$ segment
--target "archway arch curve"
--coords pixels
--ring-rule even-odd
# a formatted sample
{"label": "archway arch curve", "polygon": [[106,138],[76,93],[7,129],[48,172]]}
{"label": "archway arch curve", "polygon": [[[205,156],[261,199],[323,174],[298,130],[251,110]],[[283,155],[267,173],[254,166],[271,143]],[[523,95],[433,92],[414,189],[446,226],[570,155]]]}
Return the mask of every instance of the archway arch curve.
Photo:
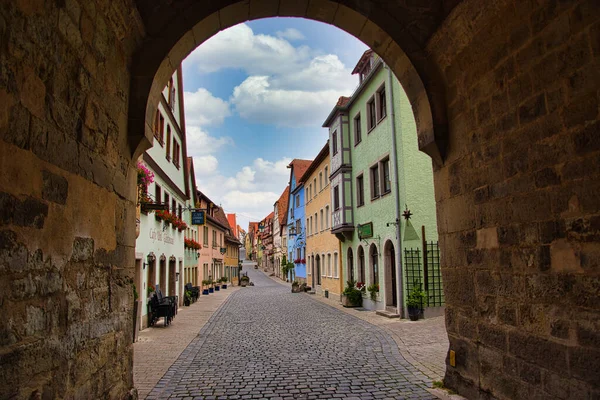
{"label": "archway arch curve", "polygon": [[406,5],[387,5],[371,0],[365,0],[359,3],[325,0],[218,0],[208,3],[203,2],[159,3],[138,1],[138,7],[146,35],[143,43],[139,46],[133,59],[129,104],[128,141],[132,156],[136,158],[153,145],[152,123],[162,90],[177,67],[193,50],[220,31],[246,21],[271,17],[301,17],[327,23],[340,28],[360,40],[377,53],[391,69],[402,85],[411,103],[415,118],[420,150],[430,155],[436,164],[441,164],[445,156],[447,141],[447,123],[445,93],[440,71],[427,56],[424,46],[427,40],[450,10],[441,1],[432,3],[433,11]]}

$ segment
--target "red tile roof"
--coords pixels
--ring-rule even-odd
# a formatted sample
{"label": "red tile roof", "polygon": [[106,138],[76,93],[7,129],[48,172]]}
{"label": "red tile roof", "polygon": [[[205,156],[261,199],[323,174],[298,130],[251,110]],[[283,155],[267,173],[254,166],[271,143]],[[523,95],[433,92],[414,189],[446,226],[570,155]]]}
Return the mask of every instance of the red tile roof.
{"label": "red tile roof", "polygon": [[278,208],[278,215],[279,225],[283,225],[287,224],[287,218],[286,220],[287,215],[289,195],[289,185],[288,185],[283,192],[277,202]]}
{"label": "red tile roof", "polygon": [[341,107],[345,106],[350,100],[350,97],[342,96],[340,96],[337,102],[336,106]]}
{"label": "red tile roof", "polygon": [[236,220],[236,214],[232,213],[228,214],[227,215],[227,219],[232,230],[232,234],[236,237],[238,237],[238,232],[237,228],[238,226]]}
{"label": "red tile roof", "polygon": [[293,172],[296,180],[296,184],[299,185],[301,182],[301,178],[312,162],[312,160],[295,159],[289,164],[288,168],[293,168]]}
{"label": "red tile roof", "polygon": [[372,54],[373,54],[373,50],[369,49],[363,53],[363,54],[357,63],[352,72],[352,74],[355,74],[362,70],[363,67],[365,63],[369,62],[370,59]]}

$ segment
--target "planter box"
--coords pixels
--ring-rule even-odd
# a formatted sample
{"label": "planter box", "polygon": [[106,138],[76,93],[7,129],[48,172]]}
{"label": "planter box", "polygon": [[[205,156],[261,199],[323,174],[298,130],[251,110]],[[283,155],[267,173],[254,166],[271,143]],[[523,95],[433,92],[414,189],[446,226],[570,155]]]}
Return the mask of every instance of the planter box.
{"label": "planter box", "polygon": [[215,291],[220,291],[220,286],[215,286],[214,290],[215,288]]}
{"label": "planter box", "polygon": [[209,293],[214,293],[214,287],[213,289],[212,287],[208,289]]}
{"label": "planter box", "polygon": [[362,297],[359,298],[359,301],[355,302],[352,302],[346,295],[342,295],[341,298],[341,300],[342,306],[347,307],[361,307],[362,305]]}
{"label": "planter box", "polygon": [[222,284],[222,288],[225,289],[227,289],[227,284]]}
{"label": "planter box", "polygon": [[208,295],[209,293],[209,289],[203,289],[202,291],[202,295]]}

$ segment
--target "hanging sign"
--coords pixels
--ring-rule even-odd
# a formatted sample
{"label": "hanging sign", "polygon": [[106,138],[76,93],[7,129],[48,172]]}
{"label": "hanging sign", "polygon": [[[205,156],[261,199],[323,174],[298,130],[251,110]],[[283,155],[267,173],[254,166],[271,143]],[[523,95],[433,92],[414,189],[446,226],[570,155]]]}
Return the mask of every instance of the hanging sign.
{"label": "hanging sign", "polygon": [[206,221],[205,211],[192,211],[192,225],[203,225],[207,222]]}
{"label": "hanging sign", "polygon": [[358,239],[369,238],[373,237],[373,226],[372,221],[368,223],[360,225],[357,225],[358,236],[360,238]]}

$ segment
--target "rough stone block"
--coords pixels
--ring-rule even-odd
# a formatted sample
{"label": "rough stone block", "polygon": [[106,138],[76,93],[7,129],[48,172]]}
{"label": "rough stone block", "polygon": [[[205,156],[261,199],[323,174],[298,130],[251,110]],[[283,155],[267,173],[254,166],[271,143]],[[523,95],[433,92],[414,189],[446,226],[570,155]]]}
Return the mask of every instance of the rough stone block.
{"label": "rough stone block", "polygon": [[44,169],[43,174],[43,181],[42,196],[44,200],[50,201],[58,204],[65,205],[67,200],[68,192],[68,181],[63,177],[52,173]]}
{"label": "rough stone block", "polygon": [[567,346],[527,334],[516,331],[510,331],[508,337],[509,349],[510,353],[521,359],[535,364],[543,368],[546,368],[556,372],[563,372],[568,368],[567,359]]}

